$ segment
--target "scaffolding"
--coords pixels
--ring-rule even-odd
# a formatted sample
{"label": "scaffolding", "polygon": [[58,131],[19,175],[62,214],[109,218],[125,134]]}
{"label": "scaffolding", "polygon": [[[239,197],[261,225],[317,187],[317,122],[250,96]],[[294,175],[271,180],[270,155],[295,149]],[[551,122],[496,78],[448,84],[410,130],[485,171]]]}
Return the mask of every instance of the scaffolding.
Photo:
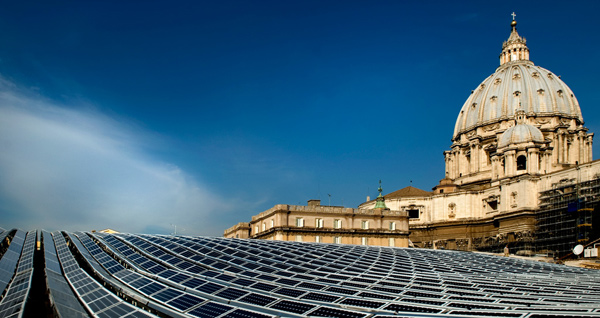
{"label": "scaffolding", "polygon": [[540,209],[536,215],[536,248],[538,252],[552,254],[558,257],[569,254],[575,245],[580,244],[585,245],[600,236],[600,215],[598,211],[600,198],[600,178],[578,183],[573,179],[563,181],[553,185],[552,189],[540,193]]}

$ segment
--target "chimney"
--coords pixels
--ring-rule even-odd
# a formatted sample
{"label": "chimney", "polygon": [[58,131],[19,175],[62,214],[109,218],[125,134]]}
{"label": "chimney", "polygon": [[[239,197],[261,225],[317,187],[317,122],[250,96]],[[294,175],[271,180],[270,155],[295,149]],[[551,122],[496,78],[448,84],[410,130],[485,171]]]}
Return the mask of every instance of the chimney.
{"label": "chimney", "polygon": [[316,200],[312,199],[314,200],[308,200],[308,206],[320,206],[320,200]]}

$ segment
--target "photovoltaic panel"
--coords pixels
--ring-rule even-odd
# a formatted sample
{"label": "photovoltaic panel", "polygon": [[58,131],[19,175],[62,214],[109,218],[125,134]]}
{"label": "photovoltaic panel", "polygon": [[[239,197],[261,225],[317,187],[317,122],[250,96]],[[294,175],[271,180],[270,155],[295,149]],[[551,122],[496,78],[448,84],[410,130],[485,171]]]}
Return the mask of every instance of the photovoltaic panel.
{"label": "photovoltaic panel", "polygon": [[315,305],[307,304],[304,303],[285,300],[282,300],[271,306],[270,308],[281,310],[298,314],[303,314],[312,309],[316,307]]}
{"label": "photovoltaic panel", "polygon": [[226,312],[231,311],[235,308],[234,307],[226,305],[213,302],[208,303],[204,304],[197,308],[196,308],[187,313],[196,317],[205,318],[212,318],[220,316]]}
{"label": "photovoltaic panel", "polygon": [[169,301],[167,301],[167,304],[176,308],[182,311],[185,311],[205,301],[205,299],[192,295],[186,294],[181,295],[181,296],[176,298]]}

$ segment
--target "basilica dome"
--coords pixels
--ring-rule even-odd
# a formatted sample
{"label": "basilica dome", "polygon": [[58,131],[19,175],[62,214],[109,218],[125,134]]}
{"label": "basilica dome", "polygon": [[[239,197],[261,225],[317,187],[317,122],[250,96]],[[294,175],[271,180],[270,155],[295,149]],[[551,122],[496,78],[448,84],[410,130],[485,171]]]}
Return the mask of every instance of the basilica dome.
{"label": "basilica dome", "polygon": [[[553,172],[576,165],[592,161],[592,148],[593,136],[584,125],[580,106],[571,89],[556,75],[546,69],[536,65],[529,60],[529,49],[526,44],[526,40],[517,33],[517,23],[513,18],[510,36],[503,44],[500,56],[500,66],[473,91],[460,110],[453,133],[451,149],[444,152],[446,177],[459,187],[466,189],[477,189],[497,180],[519,176],[523,173],[534,174]],[[528,161],[536,163],[522,170]]]}
{"label": "basilica dome", "polygon": [[513,119],[517,109],[523,109],[529,117],[557,117],[576,120],[578,124],[584,124],[579,104],[570,88],[557,76],[548,70],[535,65],[529,59],[529,51],[525,43],[525,39],[519,36],[516,30],[516,22],[513,20],[511,36],[503,45],[503,50],[500,56],[501,65],[473,91],[463,106],[458,116],[454,131],[453,140],[457,140],[463,134],[479,127]]}

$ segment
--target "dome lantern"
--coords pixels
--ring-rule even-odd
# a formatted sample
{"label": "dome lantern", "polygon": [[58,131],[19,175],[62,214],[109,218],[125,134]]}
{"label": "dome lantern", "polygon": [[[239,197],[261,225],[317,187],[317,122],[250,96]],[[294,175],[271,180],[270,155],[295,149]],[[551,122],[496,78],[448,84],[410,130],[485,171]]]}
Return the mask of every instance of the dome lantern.
{"label": "dome lantern", "polygon": [[522,60],[529,61],[529,50],[526,45],[526,39],[520,36],[519,35],[516,28],[517,23],[515,19],[516,14],[512,13],[513,19],[511,25],[512,30],[508,40],[503,43],[502,47],[502,51],[500,55],[500,65],[504,65],[505,63]]}

